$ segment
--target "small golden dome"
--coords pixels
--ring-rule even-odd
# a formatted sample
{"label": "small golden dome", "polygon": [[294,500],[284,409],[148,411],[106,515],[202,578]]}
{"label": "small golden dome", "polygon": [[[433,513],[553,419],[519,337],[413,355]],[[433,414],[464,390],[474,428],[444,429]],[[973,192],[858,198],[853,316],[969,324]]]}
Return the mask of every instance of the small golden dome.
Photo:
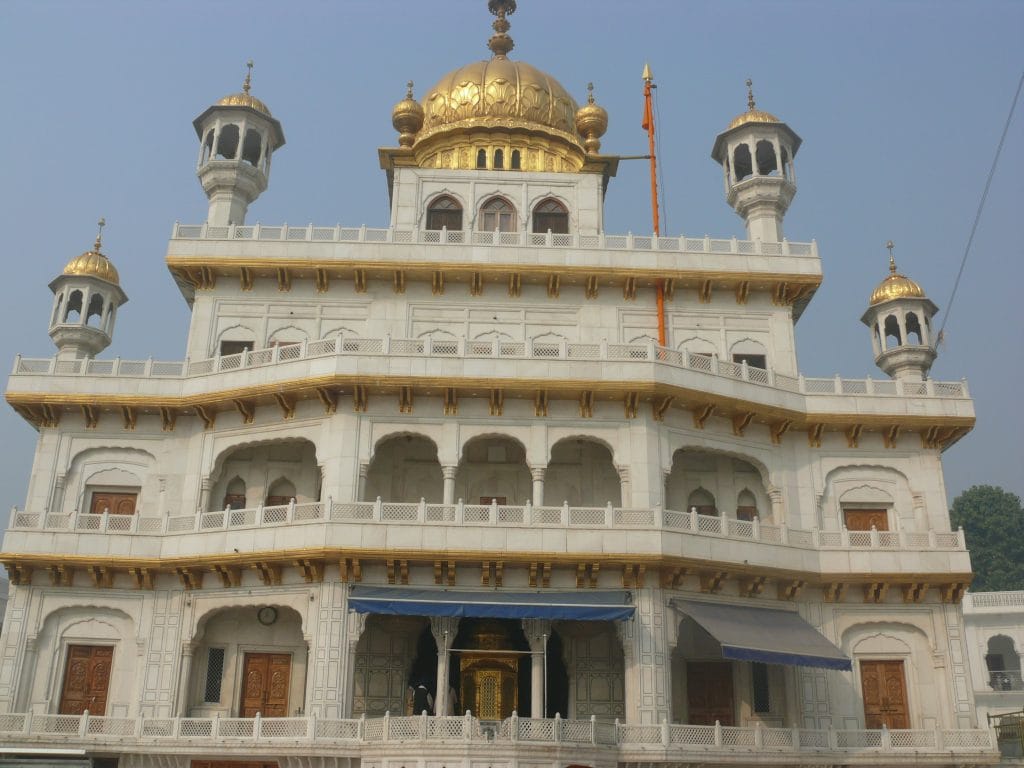
{"label": "small golden dome", "polygon": [[890,240],[887,245],[890,251],[890,273],[875,289],[872,293],[869,302],[869,306],[874,306],[889,301],[904,298],[926,298],[926,294],[919,284],[904,275],[898,273],[892,252],[893,244]]}
{"label": "small golden dome", "polygon": [[593,95],[593,84],[588,82],[588,103],[576,111],[575,123],[577,131],[584,137],[584,147],[588,153],[597,153],[601,147],[600,138],[606,132],[608,125],[608,113],[604,108],[595,103]]}
{"label": "small golden dome", "polygon": [[[62,274],[66,276],[81,276],[94,277],[119,287],[119,275],[116,269],[109,259],[101,251],[101,235],[98,234],[94,243],[93,249],[71,259],[64,268]],[[104,219],[100,219],[99,225],[101,230],[105,223]]]}
{"label": "small golden dome", "polygon": [[762,110],[757,110],[752,91],[752,80],[748,78],[746,82],[748,89],[748,110],[735,117],[729,124],[726,130],[728,131],[743,125],[751,123],[762,124],[777,124],[781,122],[776,116]]}
{"label": "small golden dome", "polygon": [[251,75],[254,61],[250,60],[247,63],[247,74],[243,84],[243,88],[242,92],[227,95],[216,102],[216,106],[235,106],[251,108],[269,117],[272,117],[272,113],[264,102],[250,94],[251,84]]}
{"label": "small golden dome", "polygon": [[422,127],[424,120],[424,109],[413,97],[413,81],[408,81],[406,97],[395,105],[392,112],[392,124],[399,133],[399,144],[404,147],[411,147],[415,139],[415,135]]}

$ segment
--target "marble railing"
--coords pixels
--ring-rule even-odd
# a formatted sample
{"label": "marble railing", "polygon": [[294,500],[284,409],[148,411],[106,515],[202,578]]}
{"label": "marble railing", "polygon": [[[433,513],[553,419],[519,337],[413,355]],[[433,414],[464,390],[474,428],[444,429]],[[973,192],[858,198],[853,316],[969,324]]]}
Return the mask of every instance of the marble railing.
{"label": "marble railing", "polygon": [[382,243],[432,245],[476,245],[495,246],[658,251],[715,254],[818,257],[817,242],[801,243],[785,240],[776,243],[704,237],[669,236],[589,234],[557,234],[547,233],[408,229],[302,225],[298,226],[233,225],[220,226],[175,223],[172,234],[172,240],[242,240],[337,243]]}
{"label": "marble railing", "polygon": [[805,395],[873,395],[905,397],[969,398],[966,382],[915,381],[829,378],[794,376],[719,359],[712,356],[648,344],[586,343],[419,338],[415,339],[338,337],[262,349],[200,360],[175,361],[104,359],[16,358],[11,376],[25,375],[166,378],[178,379],[257,368],[302,360],[333,356],[354,357],[423,357],[477,359],[481,358],[624,362],[648,361],[673,368],[696,371],[714,376]]}
{"label": "marble railing", "polygon": [[525,745],[586,745],[616,749],[621,754],[671,755],[685,752],[718,753],[762,751],[766,753],[814,754],[820,764],[824,754],[847,755],[867,753],[939,758],[993,755],[998,747],[991,729],[885,730],[824,730],[788,728],[681,725],[637,725],[591,720],[535,719],[512,717],[498,723],[481,721],[471,717],[393,717],[335,720],[312,717],[272,718],[126,718],[98,716],[0,713],[0,739],[9,746],[37,744],[94,747],[100,745],[129,752],[139,748],[159,753],[187,742],[190,748],[230,751],[244,745],[247,750],[288,746],[325,747],[358,754],[358,749],[380,743],[403,744],[412,747],[467,743],[486,743],[496,749]]}
{"label": "marble railing", "polygon": [[964,610],[993,608],[997,609],[1014,608],[1024,608],[1024,589],[1014,591],[990,592],[969,592],[964,595],[963,602]]}
{"label": "marble railing", "polygon": [[317,523],[360,523],[393,525],[438,524],[473,526],[580,529],[660,529],[710,537],[762,542],[806,549],[966,550],[963,531],[866,531],[802,529],[718,516],[656,508],[574,507],[565,504],[561,506],[448,504],[382,502],[380,498],[373,502],[318,502],[215,511],[165,517],[101,513],[42,514],[12,508],[10,530],[38,529],[87,533],[150,535],[158,536]]}

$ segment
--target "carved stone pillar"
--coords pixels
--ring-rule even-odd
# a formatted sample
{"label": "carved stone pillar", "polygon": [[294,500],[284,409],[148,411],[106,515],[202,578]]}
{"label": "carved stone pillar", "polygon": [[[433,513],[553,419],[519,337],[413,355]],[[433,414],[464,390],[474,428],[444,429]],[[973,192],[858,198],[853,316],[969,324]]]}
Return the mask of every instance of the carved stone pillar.
{"label": "carved stone pillar", "polygon": [[532,466],[530,470],[532,481],[532,506],[543,506],[544,502],[544,484],[546,469],[544,466]]}
{"label": "carved stone pillar", "polygon": [[449,505],[454,503],[455,489],[455,481],[458,467],[455,465],[444,465],[441,467],[443,479],[443,503]]}
{"label": "carved stone pillar", "polygon": [[192,641],[186,641],[182,643],[180,672],[178,691],[177,716],[184,717],[188,717],[188,708],[189,688],[191,676],[191,670],[195,649]]}
{"label": "carved stone pillar", "polygon": [[365,630],[368,614],[352,612],[348,614],[348,619],[346,629],[346,646],[347,654],[344,660],[345,678],[342,682],[342,688],[344,692],[343,711],[343,717],[351,717],[353,704],[355,673],[356,650],[360,639]]}
{"label": "carved stone pillar", "polygon": [[620,485],[621,507],[626,508],[631,507],[631,489],[629,468],[624,466],[622,467],[616,467],[620,480]]}
{"label": "carved stone pillar", "polygon": [[210,496],[212,487],[212,483],[211,478],[207,477],[202,479],[200,487],[199,512],[209,511]]}
{"label": "carved stone pillar", "polygon": [[547,642],[551,634],[551,621],[546,619],[522,619],[521,624],[531,652],[531,718],[540,719],[545,717],[546,694],[545,665],[547,646]]}
{"label": "carved stone pillar", "polygon": [[357,497],[359,501],[366,501],[366,485],[369,466],[369,462],[361,462],[359,466],[359,472],[357,492]]}
{"label": "carved stone pillar", "polygon": [[447,715],[450,704],[448,693],[449,685],[449,655],[448,651],[457,634],[459,621],[458,617],[430,617],[430,623],[431,631],[438,649],[437,658],[437,682],[434,697],[434,715],[443,716]]}
{"label": "carved stone pillar", "polygon": [[772,486],[767,491],[771,504],[772,523],[776,525],[781,525],[785,523],[785,519],[783,503],[783,495],[781,490]]}

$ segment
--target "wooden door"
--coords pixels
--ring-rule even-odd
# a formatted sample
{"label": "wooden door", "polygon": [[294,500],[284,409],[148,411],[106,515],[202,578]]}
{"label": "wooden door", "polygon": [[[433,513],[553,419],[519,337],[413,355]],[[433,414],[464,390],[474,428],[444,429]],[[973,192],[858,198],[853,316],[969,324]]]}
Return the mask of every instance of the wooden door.
{"label": "wooden door", "polygon": [[493,502],[499,506],[507,505],[507,496],[481,496],[479,503],[482,505],[491,505]]}
{"label": "wooden door", "polygon": [[93,492],[89,513],[98,514],[107,511],[112,514],[134,514],[136,509],[137,493],[121,493]]}
{"label": "wooden door", "polygon": [[728,662],[687,662],[687,683],[688,724],[714,725],[717,720],[724,726],[734,726],[734,710],[732,664]]}
{"label": "wooden door", "polygon": [[87,709],[91,715],[105,715],[113,651],[113,646],[70,645],[68,649],[67,660],[59,709],[60,714],[80,715]]}
{"label": "wooden door", "polygon": [[846,509],[844,513],[844,520],[846,528],[851,531],[870,531],[873,527],[879,531],[888,531],[888,512],[883,509]]}
{"label": "wooden door", "polygon": [[246,653],[244,658],[242,692],[240,716],[245,718],[252,717],[258,712],[265,717],[288,717],[288,698],[291,658],[290,654],[258,653]]}
{"label": "wooden door", "polygon": [[264,505],[269,507],[280,506],[285,506],[290,505],[291,497],[282,495],[270,495],[266,497]]}
{"label": "wooden door", "polygon": [[906,729],[910,727],[910,722],[903,661],[879,660],[861,660],[860,665],[866,729],[878,729],[884,725],[890,729]]}

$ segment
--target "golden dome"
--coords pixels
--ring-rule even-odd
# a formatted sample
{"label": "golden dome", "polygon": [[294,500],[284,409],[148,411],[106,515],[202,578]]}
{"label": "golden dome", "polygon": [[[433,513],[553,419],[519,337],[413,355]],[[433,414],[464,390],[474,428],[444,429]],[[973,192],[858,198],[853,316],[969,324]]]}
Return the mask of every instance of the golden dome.
{"label": "golden dome", "polygon": [[445,75],[426,95],[423,101],[424,123],[416,142],[439,133],[466,128],[521,128],[555,134],[578,145],[579,141],[574,119],[579,105],[556,79],[527,63],[496,55],[492,59],[470,63]]}
{"label": "golden dome", "polygon": [[422,126],[424,121],[424,111],[422,107],[413,97],[413,81],[408,81],[406,97],[395,105],[392,112],[392,123],[395,129],[400,133],[399,142],[400,146],[409,147],[413,144],[416,134]]}
{"label": "golden dome", "polygon": [[748,90],[748,110],[735,117],[729,124],[726,131],[728,131],[743,125],[751,123],[762,124],[777,124],[782,122],[775,116],[762,110],[757,109],[752,91],[752,80],[748,78],[746,82]]}
{"label": "golden dome", "polygon": [[71,259],[64,268],[62,274],[66,276],[81,276],[94,277],[119,287],[119,276],[117,270],[108,258],[100,252],[101,243],[98,235],[93,249]]}
{"label": "golden dome", "polygon": [[588,82],[588,103],[576,111],[575,123],[577,130],[584,138],[584,146],[588,153],[596,153],[600,148],[600,138],[606,132],[608,124],[608,113],[604,108],[595,103],[593,95],[593,84]]}
{"label": "golden dome", "polygon": [[243,83],[243,88],[242,92],[227,95],[216,102],[216,106],[234,106],[251,108],[271,118],[272,116],[271,112],[265,103],[250,94],[251,84],[251,77],[253,65],[253,60],[247,61],[247,74]]}
{"label": "golden dome", "polygon": [[926,294],[919,284],[904,275],[898,273],[892,251],[892,240],[886,245],[890,250],[890,263],[889,267],[890,273],[875,289],[872,293],[869,302],[869,307],[889,301],[904,298],[926,298]]}

